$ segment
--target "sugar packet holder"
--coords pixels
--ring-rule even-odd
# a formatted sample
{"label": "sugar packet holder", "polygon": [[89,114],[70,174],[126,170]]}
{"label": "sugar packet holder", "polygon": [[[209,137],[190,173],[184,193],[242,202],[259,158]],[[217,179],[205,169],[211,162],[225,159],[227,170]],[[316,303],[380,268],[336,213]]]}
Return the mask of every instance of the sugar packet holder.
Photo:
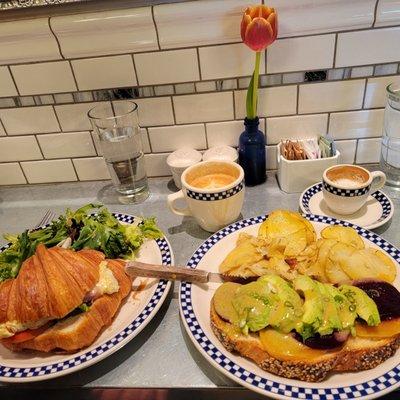
{"label": "sugar packet holder", "polygon": [[[282,154],[281,150],[282,142],[278,144],[277,153],[277,176],[280,187],[282,190],[288,193],[292,193],[301,192],[308,187],[322,180],[323,172],[329,167],[338,164],[340,161],[340,152],[336,149],[333,150],[335,151],[334,156],[323,158],[296,160],[287,160]],[[299,142],[303,142],[305,140],[299,140]]]}

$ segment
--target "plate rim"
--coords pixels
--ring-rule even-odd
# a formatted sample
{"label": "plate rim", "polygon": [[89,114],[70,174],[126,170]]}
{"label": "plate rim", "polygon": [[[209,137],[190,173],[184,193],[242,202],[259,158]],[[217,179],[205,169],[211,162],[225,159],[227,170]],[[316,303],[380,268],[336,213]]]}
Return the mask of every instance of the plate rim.
{"label": "plate rim", "polygon": [[[219,349],[225,347],[218,341],[216,346],[201,328],[193,311],[191,293],[192,283],[181,282],[179,289],[179,310],[185,330],[192,342],[206,360],[226,376],[236,382],[258,393],[282,400],[310,398],[324,400],[374,399],[395,390],[400,387],[400,362],[390,370],[384,372],[379,376],[353,386],[344,386],[332,388],[309,388],[298,386],[301,381],[293,379],[294,385],[289,385],[278,380],[284,379],[271,373],[272,378],[262,378],[244,368],[228,357],[224,356]],[[217,243],[224,238],[244,228],[261,223],[267,218],[268,214],[244,219],[231,224],[212,235],[199,245],[186,264],[188,268],[196,268],[207,252]],[[365,228],[352,223],[323,215],[303,214],[309,221],[323,223],[329,225],[340,225],[355,228],[362,237],[373,243],[388,253],[399,263],[400,257],[400,250],[395,246],[377,234]],[[191,329],[188,323],[183,305],[187,289],[190,294],[190,304],[186,313],[195,317],[197,326],[216,352],[227,359],[229,363],[245,371],[247,379],[240,377],[229,371],[210,355],[210,348],[207,352],[194,335],[195,328]],[[368,394],[353,395],[352,387],[355,391],[364,390],[357,387],[377,380],[375,386],[378,390]],[[252,375],[258,382],[264,380],[273,384],[262,388],[247,381]],[[378,385],[383,383],[379,379],[388,374],[386,381],[397,378],[397,383],[386,385],[383,389],[379,389]],[[208,247],[202,255],[197,255],[204,247]],[[390,248],[394,255],[386,250],[383,246]],[[292,387],[296,387],[296,392],[292,392]],[[284,393],[286,390],[290,394],[282,394],[278,391]],[[333,390],[338,393],[326,393]],[[271,387],[277,390],[271,392]],[[196,335],[200,337],[198,329]],[[351,389],[350,393],[344,389]],[[377,243],[370,239],[376,239]],[[223,234],[220,238],[216,237]]]}
{"label": "plate rim", "polygon": [[[378,219],[377,221],[365,226],[357,225],[362,227],[366,229],[375,229],[382,226],[386,223],[391,220],[394,214],[394,205],[392,201],[388,195],[379,189],[371,195],[378,193],[385,198],[388,202],[391,208],[389,213],[384,219],[380,220]],[[308,210],[304,207],[303,203],[303,199],[307,192],[315,187],[321,185],[322,190],[322,181],[321,181],[307,187],[301,194],[299,198],[299,206],[302,212],[305,214],[317,215],[312,213],[310,209]],[[330,215],[320,214],[318,215],[323,215],[327,217]],[[376,199],[381,205],[383,204]],[[317,191],[320,192],[320,190]]]}
{"label": "plate rim", "polygon": [[[142,322],[122,339],[110,348],[107,348],[98,355],[76,365],[71,365],[66,368],[52,372],[34,376],[16,377],[7,377],[3,374],[14,367],[1,365],[0,360],[0,382],[11,383],[22,383],[35,382],[49,380],[70,374],[86,368],[98,363],[119,350],[127,344],[133,339],[149,324],[163,304],[170,291],[172,285],[171,281],[159,280],[150,296],[148,303],[143,306],[136,317],[117,333],[97,345],[96,348],[86,352],[77,358],[76,353],[69,354],[71,357],[63,361],[62,364],[69,364],[72,359],[87,357],[90,353],[103,346],[114,339],[128,329],[138,318],[142,317],[147,307],[149,307],[158,290],[162,292],[154,299],[158,301],[150,311]],[[167,266],[174,264],[174,255],[172,247],[165,235],[159,239],[153,239],[156,243],[160,251],[163,265]],[[124,213],[113,212],[112,214],[121,222],[126,219],[133,222],[136,219],[140,219],[140,217]],[[50,366],[62,363],[53,361],[47,365],[44,361],[40,366],[20,367],[14,369],[26,370],[45,369]],[[3,251],[11,245],[9,243],[0,247],[0,251]],[[47,224],[31,230],[38,230],[51,224]]]}

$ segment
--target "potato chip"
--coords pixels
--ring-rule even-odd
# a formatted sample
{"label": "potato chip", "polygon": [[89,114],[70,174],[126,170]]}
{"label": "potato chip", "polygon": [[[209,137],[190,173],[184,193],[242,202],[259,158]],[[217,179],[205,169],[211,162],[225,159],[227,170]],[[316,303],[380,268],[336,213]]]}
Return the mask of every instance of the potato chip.
{"label": "potato chip", "polygon": [[358,249],[364,249],[365,246],[363,240],[353,228],[341,226],[333,225],[334,226],[329,226],[323,229],[321,233],[322,238],[327,239],[333,239],[340,242],[350,245]]}

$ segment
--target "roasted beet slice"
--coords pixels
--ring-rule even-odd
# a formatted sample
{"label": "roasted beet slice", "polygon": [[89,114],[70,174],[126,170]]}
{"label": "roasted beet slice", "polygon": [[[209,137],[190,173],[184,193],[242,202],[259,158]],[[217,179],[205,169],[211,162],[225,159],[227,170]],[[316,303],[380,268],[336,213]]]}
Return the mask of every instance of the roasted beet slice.
{"label": "roasted beet slice", "polygon": [[369,297],[373,299],[376,304],[382,321],[400,318],[400,293],[394,286],[389,283],[384,281],[370,280],[357,280],[352,282],[352,285],[356,286],[366,292]]}
{"label": "roasted beet slice", "polygon": [[310,348],[317,349],[325,350],[334,349],[342,346],[346,341],[348,339],[349,333],[348,331],[343,331],[339,332],[335,332],[329,335],[324,335],[322,336],[318,334],[303,341],[301,335],[296,332],[293,334],[294,338]]}

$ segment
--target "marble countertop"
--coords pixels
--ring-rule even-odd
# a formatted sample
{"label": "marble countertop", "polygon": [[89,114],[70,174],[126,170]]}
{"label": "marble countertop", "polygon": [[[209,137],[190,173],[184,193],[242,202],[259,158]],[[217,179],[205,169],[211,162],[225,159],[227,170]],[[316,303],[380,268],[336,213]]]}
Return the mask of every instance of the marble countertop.
{"label": "marble countertop", "polygon": [[[168,298],[155,318],[137,337],[121,350],[97,364],[79,372],[49,381],[29,385],[30,388],[37,387],[56,388],[73,386],[98,387],[157,387],[178,388],[182,387],[201,388],[232,387],[237,385],[218,372],[208,364],[190,342],[180,321],[178,303],[178,285],[175,284]],[[156,216],[159,225],[169,239],[174,252],[176,265],[184,265],[196,249],[210,234],[204,231],[190,218],[176,216],[169,211],[166,204],[166,196],[177,190],[169,178],[150,179],[151,196],[144,203],[137,205],[120,205],[109,182],[85,182],[0,188],[0,234],[18,232],[36,225],[48,209],[61,214],[67,207],[76,208],[86,203],[102,201],[112,211],[136,215]],[[277,208],[298,209],[299,194],[286,194],[279,189],[274,173],[270,173],[265,184],[252,188],[247,188],[242,217],[246,218],[267,213]],[[396,212],[400,207],[400,192],[385,186],[384,191],[392,198],[395,209],[394,217],[390,222],[376,231],[395,246],[400,247],[400,214]]]}

